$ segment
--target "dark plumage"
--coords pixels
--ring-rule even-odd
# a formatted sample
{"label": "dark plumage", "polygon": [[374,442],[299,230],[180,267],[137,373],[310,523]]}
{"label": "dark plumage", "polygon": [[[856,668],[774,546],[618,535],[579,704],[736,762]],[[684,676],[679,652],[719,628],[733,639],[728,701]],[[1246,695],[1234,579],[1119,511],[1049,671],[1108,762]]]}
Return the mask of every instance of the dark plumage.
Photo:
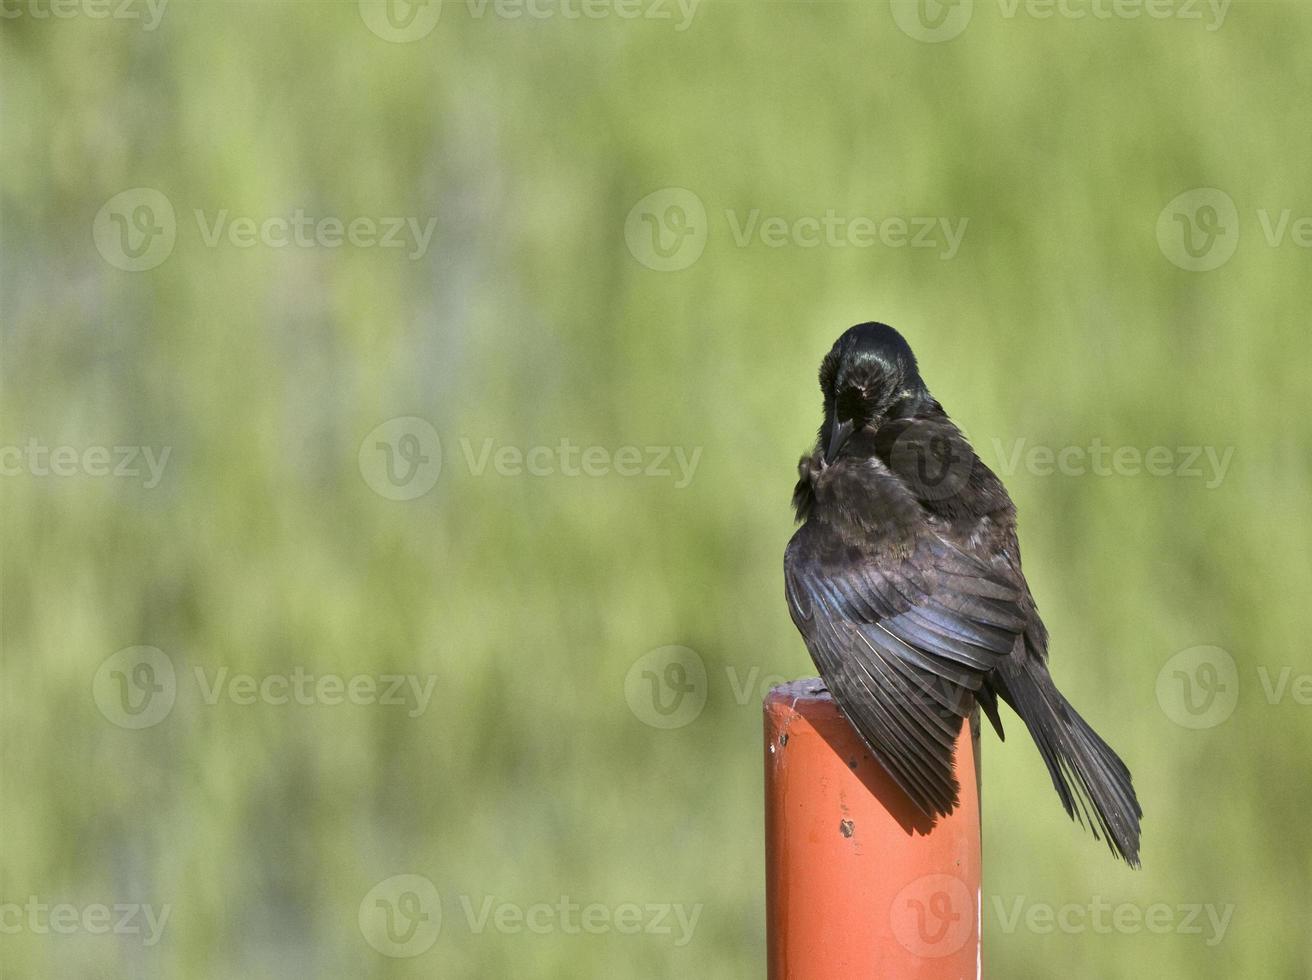
{"label": "dark plumage", "polygon": [[1002,738],[998,698],[1012,707],[1032,734],[1068,814],[1079,819],[1133,867],[1139,865],[1140,809],[1127,767],[1057,691],[1046,666],[1048,637],[1021,569],[1014,506],[998,478],[979,458],[922,381],[914,355],[905,340],[888,325],[866,322],[843,333],[819,369],[825,412],[816,450],[800,461],[794,504],[800,526],[785,554],[786,593],[791,615],[831,693],[872,753],[922,811],[931,816],[950,813],[959,800],[951,759],[961,721],[978,703]]}

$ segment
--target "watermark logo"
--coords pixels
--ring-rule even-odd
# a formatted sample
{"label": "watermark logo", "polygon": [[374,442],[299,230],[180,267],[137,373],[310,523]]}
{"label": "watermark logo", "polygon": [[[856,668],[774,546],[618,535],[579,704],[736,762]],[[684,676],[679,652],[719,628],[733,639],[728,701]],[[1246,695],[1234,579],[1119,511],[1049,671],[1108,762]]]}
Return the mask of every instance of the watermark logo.
{"label": "watermark logo", "polygon": [[891,0],[890,7],[895,22],[902,32],[913,39],[925,43],[940,43],[957,37],[968,27],[973,14],[974,0]]}
{"label": "watermark logo", "polygon": [[164,194],[153,188],[139,187],[120,192],[109,199],[100,209],[93,222],[93,240],[102,257],[111,265],[125,271],[138,272],[156,268],[172,254],[176,239],[177,224],[173,205]]}
{"label": "watermark logo", "polygon": [[668,187],[649,194],[636,203],[626,217],[624,231],[626,243],[632,256],[643,265],[656,271],[677,271],[689,267],[701,256],[707,240],[709,227],[705,206],[696,194],[686,188]]}
{"label": "watermark logo", "polygon": [[1170,201],[1159,214],[1156,230],[1159,247],[1166,258],[1180,268],[1195,272],[1211,271],[1220,267],[1232,258],[1238,246],[1240,234],[1238,211],[1232,197],[1217,188],[1204,187],[1186,191]]}
{"label": "watermark logo", "polygon": [[687,726],[701,714],[707,700],[708,682],[705,663],[697,652],[685,646],[669,645],[652,650],[635,661],[626,674],[624,682],[625,697],[630,709],[639,720],[652,727],[660,729],[673,729]]}
{"label": "watermark logo", "polygon": [[358,912],[359,928],[367,943],[379,953],[392,958],[408,958],[421,955],[433,946],[439,935],[442,919],[440,897],[434,884],[425,876],[414,874],[400,874],[388,878],[375,885],[362,899]]}
{"label": "watermark logo", "polygon": [[391,419],[374,428],[361,443],[358,454],[359,469],[367,485],[382,497],[396,501],[411,500],[426,494],[436,484],[442,468],[442,447],[439,435],[429,422],[419,417],[406,416]]}
{"label": "watermark logo", "polygon": [[951,955],[961,949],[974,933],[977,919],[974,897],[962,879],[950,874],[932,874],[917,878],[902,889],[895,897],[889,909],[890,925],[894,936],[907,951],[920,958],[939,958]]}
{"label": "watermark logo", "polygon": [[441,15],[442,0],[358,0],[358,7],[361,18],[370,31],[385,41],[396,43],[409,43],[423,39],[433,31]]}
{"label": "watermark logo", "polygon": [[1224,649],[1214,646],[1196,646],[1181,651],[1170,658],[1159,671],[1156,682],[1156,697],[1164,713],[1175,723],[1188,729],[1207,729],[1221,724],[1229,718],[1237,705],[1239,694],[1239,680],[1237,666],[1232,656]]}
{"label": "watermark logo", "polygon": [[700,655],[688,647],[668,645],[646,653],[631,666],[625,678],[625,696],[631,710],[638,719],[653,727],[668,729],[683,727],[698,719],[707,701],[712,684],[721,692],[726,692],[736,706],[756,709],[773,688],[795,679],[779,673],[768,673],[759,665],[750,665],[744,669],[734,664],[724,665],[722,681],[718,673],[710,676]]}
{"label": "watermark logo", "polygon": [[101,664],[93,679],[93,697],[100,711],[111,723],[126,729],[143,729],[157,724],[169,715],[175,702],[177,686],[173,662],[161,649],[147,646],[135,646],[116,651]]}
{"label": "watermark logo", "polygon": [[[1180,268],[1196,272],[1213,271],[1228,262],[1237,250],[1241,235],[1241,224],[1250,219],[1239,213],[1232,198],[1225,192],[1216,188],[1198,188],[1177,196],[1160,212],[1157,224],[1158,243],[1165,257]],[[1312,249],[1312,214],[1295,214],[1292,208],[1257,208],[1254,215],[1261,242],[1271,249],[1280,249],[1289,246],[1305,250]]]}
{"label": "watermark logo", "polygon": [[891,469],[914,482],[917,497],[923,500],[943,500],[957,496],[967,484],[974,468],[975,454],[961,438],[955,438],[940,425],[932,422],[912,421],[894,441],[889,457]]}

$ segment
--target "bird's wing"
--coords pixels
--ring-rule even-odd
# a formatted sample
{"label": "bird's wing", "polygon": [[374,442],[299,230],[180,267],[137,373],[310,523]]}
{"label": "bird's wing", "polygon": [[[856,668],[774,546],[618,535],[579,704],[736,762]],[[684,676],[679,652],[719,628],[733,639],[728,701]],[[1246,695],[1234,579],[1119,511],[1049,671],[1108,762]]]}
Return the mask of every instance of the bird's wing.
{"label": "bird's wing", "polygon": [[[1026,622],[1025,634],[1028,654],[1046,661],[1048,636],[1022,570],[1015,520],[1015,508],[1001,480],[980,460],[966,438],[936,402],[929,410],[888,422],[876,435],[875,449],[880,461],[897,480],[897,485],[927,512],[947,520],[942,531],[957,545],[985,558],[994,576],[1015,587]],[[1001,726],[993,706],[989,715],[1001,737]]]}
{"label": "bird's wing", "polygon": [[784,562],[789,610],[836,702],[883,766],[926,815],[947,814],[956,806],[959,791],[952,764],[955,739],[985,677],[1011,652],[1026,623],[1015,588],[921,524],[894,541],[869,538],[857,547],[826,525],[813,519],[801,527],[790,543]]}

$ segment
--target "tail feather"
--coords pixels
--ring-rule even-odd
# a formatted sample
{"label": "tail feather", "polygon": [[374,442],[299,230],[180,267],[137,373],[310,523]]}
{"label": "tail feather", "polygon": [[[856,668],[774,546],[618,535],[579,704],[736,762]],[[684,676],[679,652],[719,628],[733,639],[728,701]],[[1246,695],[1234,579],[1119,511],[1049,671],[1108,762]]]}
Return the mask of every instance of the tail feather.
{"label": "tail feather", "polygon": [[1133,788],[1131,774],[1119,757],[1092,729],[1057,690],[1043,663],[1035,659],[1021,663],[1009,662],[1001,668],[1003,684],[998,692],[1021,717],[1034,739],[1068,816],[1086,826],[1098,839],[1105,839],[1112,853],[1134,867],[1139,867],[1140,825],[1142,811]]}

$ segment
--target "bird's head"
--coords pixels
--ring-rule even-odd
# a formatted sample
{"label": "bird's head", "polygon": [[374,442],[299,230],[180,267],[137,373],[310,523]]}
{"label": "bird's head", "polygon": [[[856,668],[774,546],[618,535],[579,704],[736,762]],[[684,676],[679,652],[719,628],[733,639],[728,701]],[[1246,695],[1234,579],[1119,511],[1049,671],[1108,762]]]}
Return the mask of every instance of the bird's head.
{"label": "bird's head", "polygon": [[820,384],[824,398],[824,423],[820,432],[826,461],[832,461],[851,435],[864,429],[877,430],[884,420],[898,415],[904,402],[929,396],[919,375],[915,356],[905,339],[889,325],[872,322],[853,326],[840,336],[821,364]]}

